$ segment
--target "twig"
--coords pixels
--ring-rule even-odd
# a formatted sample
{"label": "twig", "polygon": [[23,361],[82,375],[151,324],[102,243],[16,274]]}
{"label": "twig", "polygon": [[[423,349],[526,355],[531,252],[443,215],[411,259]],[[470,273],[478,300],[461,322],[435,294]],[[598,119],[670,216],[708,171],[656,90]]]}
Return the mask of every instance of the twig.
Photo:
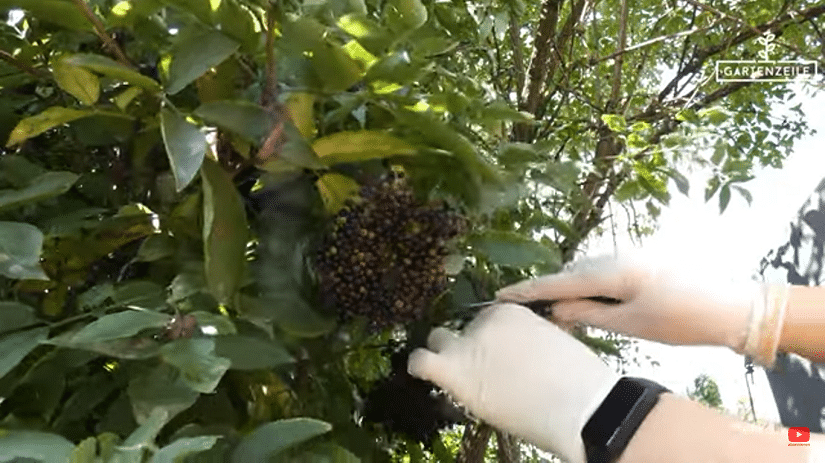
{"label": "twig", "polygon": [[[614,111],[618,103],[621,87],[621,83],[623,59],[623,54],[618,54],[614,62],[613,74],[611,81],[611,95],[607,107],[608,111]],[[624,50],[627,39],[627,33],[628,4],[627,0],[622,0],[621,7],[621,14],[619,26],[618,51]]]}
{"label": "twig", "polygon": [[671,34],[660,36],[646,41],[614,52],[606,56],[590,60],[589,65],[593,66],[599,63],[622,55],[663,41],[693,34],[706,31],[716,26],[719,22],[717,22],[705,27],[692,29]]}
{"label": "twig", "polygon": [[0,59],[1,59],[16,68],[22,71],[35,77],[40,78],[46,77],[46,74],[39,70],[29,65],[18,60],[8,52],[4,50],[0,50]]}
{"label": "twig", "polygon": [[107,32],[105,26],[102,22],[89,7],[85,0],[73,0],[73,1],[78,9],[92,24],[98,37],[103,41],[105,46],[112,52],[120,63],[133,69],[134,67],[128,59],[123,51],[117,43]]}
{"label": "twig", "polygon": [[265,85],[264,90],[261,96],[261,105],[271,111],[275,109],[273,105],[277,102],[277,72],[274,53],[275,37],[274,31],[275,27],[275,21],[274,6],[271,4],[266,13],[266,70]]}

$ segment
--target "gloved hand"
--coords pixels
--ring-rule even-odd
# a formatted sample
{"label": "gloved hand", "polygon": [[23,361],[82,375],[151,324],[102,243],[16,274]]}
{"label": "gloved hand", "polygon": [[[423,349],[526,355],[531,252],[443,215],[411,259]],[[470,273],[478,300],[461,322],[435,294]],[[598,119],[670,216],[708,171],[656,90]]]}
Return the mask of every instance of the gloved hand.
{"label": "gloved hand", "polygon": [[476,416],[502,430],[521,437],[543,449],[554,453],[571,463],[586,463],[584,445],[580,436],[581,430],[620,377],[588,348],[571,336],[525,307],[513,304],[498,304],[485,309],[459,335],[445,328],[436,328],[429,334],[428,349],[417,348],[410,354],[408,368],[411,375],[433,382],[448,392]]}
{"label": "gloved hand", "polygon": [[[764,286],[753,282],[738,283],[696,282],[680,277],[673,272],[635,261],[604,257],[580,260],[570,268],[559,273],[521,282],[497,291],[496,298],[503,301],[521,302],[539,299],[560,300],[553,308],[553,316],[563,322],[577,322],[663,343],[683,345],[715,345],[728,346],[739,352],[743,352],[751,323],[751,312],[754,305],[765,304]],[[609,305],[580,299],[593,296],[606,296],[621,300],[623,304]]]}

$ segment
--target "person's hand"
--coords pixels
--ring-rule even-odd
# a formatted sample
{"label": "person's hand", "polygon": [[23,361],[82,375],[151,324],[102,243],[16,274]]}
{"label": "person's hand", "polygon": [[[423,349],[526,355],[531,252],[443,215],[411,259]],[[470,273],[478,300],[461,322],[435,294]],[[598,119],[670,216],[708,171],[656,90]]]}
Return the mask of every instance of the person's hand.
{"label": "person's hand", "polygon": [[410,374],[437,384],[470,410],[472,414],[498,428],[523,438],[571,463],[585,463],[584,445],[580,436],[581,430],[620,377],[588,348],[553,324],[524,307],[514,304],[498,304],[485,309],[459,335],[445,328],[436,328],[429,334],[428,349],[417,348],[410,354],[408,367]]}
{"label": "person's hand", "polygon": [[[698,283],[679,276],[672,272],[636,261],[606,257],[579,260],[568,269],[559,273],[521,282],[497,291],[496,298],[503,301],[524,302],[543,299],[560,301],[553,306],[553,317],[562,322],[577,322],[663,343],[683,345],[719,345],[728,346],[739,352],[744,348],[752,305],[760,294],[758,285],[754,281],[741,284],[710,282]],[[582,299],[594,296],[605,296],[623,301],[617,305],[604,304]]]}

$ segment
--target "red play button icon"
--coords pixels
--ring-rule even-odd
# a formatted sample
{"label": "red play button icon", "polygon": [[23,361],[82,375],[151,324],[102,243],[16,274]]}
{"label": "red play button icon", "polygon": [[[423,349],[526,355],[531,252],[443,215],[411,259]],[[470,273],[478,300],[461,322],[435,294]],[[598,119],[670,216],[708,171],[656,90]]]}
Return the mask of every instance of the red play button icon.
{"label": "red play button icon", "polygon": [[791,442],[808,442],[810,439],[810,432],[809,428],[805,427],[790,427],[788,430],[788,440]]}

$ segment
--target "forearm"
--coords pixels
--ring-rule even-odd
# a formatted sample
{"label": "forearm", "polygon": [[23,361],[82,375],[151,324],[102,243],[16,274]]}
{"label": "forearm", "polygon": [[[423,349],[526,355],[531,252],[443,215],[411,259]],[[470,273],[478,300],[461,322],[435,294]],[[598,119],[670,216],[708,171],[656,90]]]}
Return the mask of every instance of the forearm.
{"label": "forearm", "polygon": [[[694,401],[671,394],[662,394],[659,402],[646,417],[618,461],[622,463],[755,463],[763,462],[808,463],[808,455],[810,447],[788,446],[787,431],[768,431],[733,419]],[[812,441],[823,437],[811,435]]]}
{"label": "forearm", "polygon": [[825,362],[825,315],[825,287],[791,286],[784,323],[780,338],[779,351],[796,353],[815,362]]}

